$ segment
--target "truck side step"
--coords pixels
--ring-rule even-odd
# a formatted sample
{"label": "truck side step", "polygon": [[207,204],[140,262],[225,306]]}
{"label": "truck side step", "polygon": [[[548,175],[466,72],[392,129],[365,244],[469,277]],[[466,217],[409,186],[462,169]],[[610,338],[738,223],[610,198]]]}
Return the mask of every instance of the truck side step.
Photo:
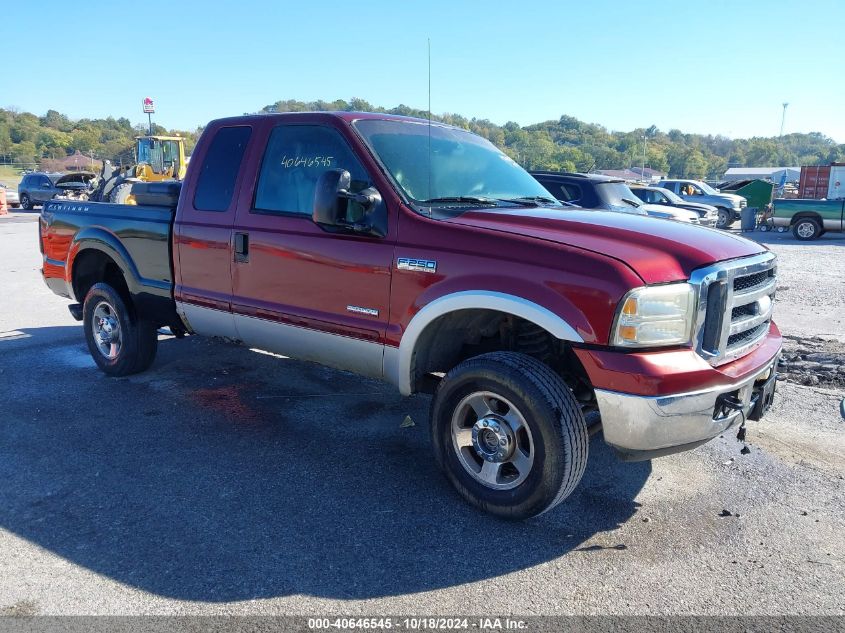
{"label": "truck side step", "polygon": [[68,306],[69,311],[74,319],[77,321],[82,321],[83,315],[83,305],[76,303]]}

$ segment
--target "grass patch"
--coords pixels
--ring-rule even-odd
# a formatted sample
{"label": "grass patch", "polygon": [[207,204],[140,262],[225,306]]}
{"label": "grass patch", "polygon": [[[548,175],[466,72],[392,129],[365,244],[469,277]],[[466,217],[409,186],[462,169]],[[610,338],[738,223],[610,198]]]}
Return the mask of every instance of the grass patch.
{"label": "grass patch", "polygon": [[12,166],[4,165],[0,165],[0,183],[5,184],[8,188],[17,190],[18,185],[22,178],[21,170]]}

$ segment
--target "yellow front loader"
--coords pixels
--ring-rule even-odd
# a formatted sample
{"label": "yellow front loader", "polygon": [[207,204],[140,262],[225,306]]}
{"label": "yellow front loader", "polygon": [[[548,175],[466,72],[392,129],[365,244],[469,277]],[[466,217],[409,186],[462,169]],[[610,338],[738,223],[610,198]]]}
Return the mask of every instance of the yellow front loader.
{"label": "yellow front loader", "polygon": [[144,182],[157,182],[167,180],[182,180],[185,175],[187,166],[186,162],[184,138],[176,136],[155,136],[136,136],[135,155],[135,177]]}
{"label": "yellow front loader", "polygon": [[185,139],[178,136],[147,135],[136,137],[134,152],[134,165],[122,171],[107,175],[105,166],[100,188],[92,199],[125,204],[136,204],[132,191],[134,183],[180,181],[184,179],[187,166],[187,160],[185,152]]}

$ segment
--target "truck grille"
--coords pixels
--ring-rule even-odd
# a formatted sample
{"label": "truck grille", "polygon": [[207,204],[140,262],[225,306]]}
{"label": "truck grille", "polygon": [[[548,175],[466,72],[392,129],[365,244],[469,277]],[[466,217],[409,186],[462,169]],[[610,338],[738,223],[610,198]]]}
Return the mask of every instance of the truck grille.
{"label": "truck grille", "polygon": [[695,329],[695,342],[697,351],[713,365],[723,364],[746,354],[756,347],[765,337],[769,329],[777,283],[775,255],[770,252],[761,255],[720,263],[694,272],[690,281],[698,290],[698,311]]}

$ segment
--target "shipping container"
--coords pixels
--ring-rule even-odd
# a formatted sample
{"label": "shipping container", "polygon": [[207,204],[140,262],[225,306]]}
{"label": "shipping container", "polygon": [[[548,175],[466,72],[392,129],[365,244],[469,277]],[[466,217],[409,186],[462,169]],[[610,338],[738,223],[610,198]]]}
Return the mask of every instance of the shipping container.
{"label": "shipping container", "polygon": [[801,169],[799,185],[799,198],[808,199],[819,199],[827,197],[830,179],[831,166],[827,165],[822,166],[802,166]]}
{"label": "shipping container", "polygon": [[830,168],[829,183],[827,198],[832,200],[836,200],[845,198],[845,164],[841,163],[833,163]]}

